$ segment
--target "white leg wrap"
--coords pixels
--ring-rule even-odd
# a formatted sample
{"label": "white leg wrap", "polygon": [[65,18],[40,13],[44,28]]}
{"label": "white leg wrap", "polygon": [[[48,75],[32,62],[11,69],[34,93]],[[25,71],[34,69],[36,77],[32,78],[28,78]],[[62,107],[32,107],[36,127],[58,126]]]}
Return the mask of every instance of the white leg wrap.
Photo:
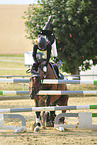
{"label": "white leg wrap", "polygon": [[36,123],[40,123],[40,119],[38,118],[36,118]]}
{"label": "white leg wrap", "polygon": [[44,73],[45,72],[47,72],[47,67],[45,65],[43,68]]}

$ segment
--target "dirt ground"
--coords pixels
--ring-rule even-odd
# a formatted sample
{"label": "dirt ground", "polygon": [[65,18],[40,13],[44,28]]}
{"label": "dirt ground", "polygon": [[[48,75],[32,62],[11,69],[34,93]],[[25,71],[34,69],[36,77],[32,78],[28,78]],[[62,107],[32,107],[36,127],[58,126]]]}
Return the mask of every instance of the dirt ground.
{"label": "dirt ground", "polygon": [[[90,145],[97,144],[97,131],[95,130],[83,130],[69,129],[62,132],[59,131],[54,128],[47,128],[45,129],[41,127],[39,132],[33,132],[32,129],[32,124],[34,123],[35,119],[35,113],[33,112],[27,112],[25,113],[19,113],[21,114],[25,117],[26,121],[26,123],[27,131],[23,133],[14,133],[14,131],[12,130],[0,130],[0,145],[40,145],[65,145],[63,144],[69,145],[73,145],[71,144],[78,145],[82,145],[82,144],[86,145]],[[33,107],[34,105],[34,101],[29,99],[25,100],[16,100],[4,101],[0,101],[0,109],[7,108],[22,108]],[[90,105],[97,104],[94,102],[97,102],[97,97],[92,96],[90,97],[73,97],[69,99],[69,101],[68,105]],[[22,124],[20,123],[22,122],[17,119],[13,120],[5,120],[5,125],[15,125]],[[70,119],[66,118],[66,123],[73,123],[73,124],[77,123],[77,118],[74,118]],[[73,110],[71,111],[66,111],[69,112],[80,112],[85,111],[83,112],[88,112],[92,111],[92,112],[96,113],[96,110]],[[97,119],[95,118],[93,118],[93,124],[97,124]],[[57,111],[56,113],[58,114],[61,113]],[[19,114],[18,112],[17,114]]]}

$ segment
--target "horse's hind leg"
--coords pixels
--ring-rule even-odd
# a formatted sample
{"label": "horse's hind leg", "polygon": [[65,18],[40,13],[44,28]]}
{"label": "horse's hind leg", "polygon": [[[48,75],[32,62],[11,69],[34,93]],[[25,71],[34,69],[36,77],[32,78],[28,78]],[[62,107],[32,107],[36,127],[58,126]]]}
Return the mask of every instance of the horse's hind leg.
{"label": "horse's hind leg", "polygon": [[[63,96],[61,96],[57,103],[59,106],[67,106],[68,104],[68,100],[69,96],[67,95]],[[64,124],[65,118],[63,117],[59,119],[59,123],[60,123]],[[62,110],[62,113],[66,113],[66,110]]]}
{"label": "horse's hind leg", "polygon": [[[66,96],[62,96],[64,101],[64,105],[63,103],[62,106],[67,106],[68,104],[68,100],[69,96],[67,94]],[[60,123],[64,124],[65,122],[65,118],[63,117],[61,118],[60,118],[59,122],[60,120]],[[62,113],[66,113],[66,110],[62,110]]]}
{"label": "horse's hind leg", "polygon": [[[45,126],[48,127],[53,127],[54,125],[54,121],[56,114],[55,116],[55,111],[51,111],[47,112],[46,110],[45,115]],[[50,100],[51,96],[47,96],[47,97],[45,101],[45,106],[50,106]],[[54,103],[53,105],[55,105]]]}
{"label": "horse's hind leg", "polygon": [[50,126],[53,127],[54,127],[54,120],[56,116],[55,111],[50,111]]}
{"label": "horse's hind leg", "polygon": [[[45,125],[46,127],[50,127],[50,111],[48,112],[49,111],[45,111]],[[50,106],[50,96],[47,96],[45,100],[45,106]]]}
{"label": "horse's hind leg", "polygon": [[41,115],[41,124],[45,129],[45,111],[43,111]]}

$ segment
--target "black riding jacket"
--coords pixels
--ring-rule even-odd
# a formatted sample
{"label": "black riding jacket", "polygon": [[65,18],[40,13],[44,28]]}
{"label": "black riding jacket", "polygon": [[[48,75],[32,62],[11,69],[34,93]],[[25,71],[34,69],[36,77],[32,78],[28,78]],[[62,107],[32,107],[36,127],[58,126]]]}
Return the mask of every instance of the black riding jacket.
{"label": "black riding jacket", "polygon": [[[48,43],[45,49],[45,50],[42,51],[48,50],[47,51],[47,57],[45,66],[47,66],[48,65],[51,53],[51,45],[52,44]],[[36,57],[37,52],[38,48],[40,50],[38,47],[38,45],[34,45],[33,52],[33,57],[36,64],[38,61]]]}
{"label": "black riding jacket", "polygon": [[43,50],[38,47],[39,46],[35,44],[33,48],[33,57],[36,64],[38,61],[36,57],[37,52],[38,48],[39,50],[43,51],[47,50],[47,57],[45,66],[47,66],[48,65],[51,54],[51,46],[54,42],[54,38],[55,38],[53,34],[52,35],[52,31],[48,30],[41,30],[43,31],[38,34],[40,35],[44,35],[48,38],[49,42],[46,46],[45,50],[44,48]]}

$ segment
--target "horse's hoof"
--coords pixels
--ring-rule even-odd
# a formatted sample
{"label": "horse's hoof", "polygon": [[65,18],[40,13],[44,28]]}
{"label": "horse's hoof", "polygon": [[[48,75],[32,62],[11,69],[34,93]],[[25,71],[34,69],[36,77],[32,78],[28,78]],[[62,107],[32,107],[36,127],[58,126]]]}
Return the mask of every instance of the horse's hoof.
{"label": "horse's hoof", "polygon": [[36,126],[34,129],[34,132],[38,132],[40,130],[39,127],[40,126]]}
{"label": "horse's hoof", "polygon": [[50,127],[54,127],[54,123],[51,123]]}
{"label": "horse's hoof", "polygon": [[42,129],[46,129],[45,125],[44,127],[43,125]]}
{"label": "horse's hoof", "polygon": [[37,132],[39,131],[39,127],[41,127],[41,125],[42,124],[38,123],[35,122],[32,127],[32,131]]}
{"label": "horse's hoof", "polygon": [[32,94],[31,92],[30,97],[31,99],[35,99],[34,98]]}

